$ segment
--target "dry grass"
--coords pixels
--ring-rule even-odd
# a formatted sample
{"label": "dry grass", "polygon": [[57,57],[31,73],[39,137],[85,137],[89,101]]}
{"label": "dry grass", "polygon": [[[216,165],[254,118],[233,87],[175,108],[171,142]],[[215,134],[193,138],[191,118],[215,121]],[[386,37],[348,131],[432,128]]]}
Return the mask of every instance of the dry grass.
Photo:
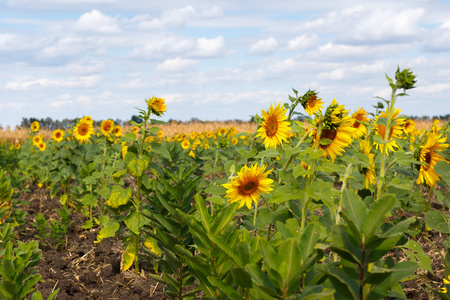
{"label": "dry grass", "polygon": [[[238,132],[254,132],[257,127],[257,123],[243,122],[232,122],[234,121],[224,122],[216,121],[212,122],[206,121],[208,122],[171,122],[170,124],[157,126],[163,131],[165,136],[172,136],[176,133],[180,134],[184,133],[188,134],[192,132],[199,132],[214,131],[224,127],[235,127]],[[16,128],[12,131],[8,126],[5,130],[0,127],[0,144],[13,144],[22,143],[31,132],[28,128]],[[420,130],[424,129],[426,130],[430,129],[434,122],[430,120],[415,120],[416,128]],[[44,140],[49,140],[52,136],[52,130],[40,130],[39,133],[43,136]],[[124,127],[124,132],[131,131],[132,127],[128,125]],[[438,126],[442,126],[447,122],[440,121]]]}

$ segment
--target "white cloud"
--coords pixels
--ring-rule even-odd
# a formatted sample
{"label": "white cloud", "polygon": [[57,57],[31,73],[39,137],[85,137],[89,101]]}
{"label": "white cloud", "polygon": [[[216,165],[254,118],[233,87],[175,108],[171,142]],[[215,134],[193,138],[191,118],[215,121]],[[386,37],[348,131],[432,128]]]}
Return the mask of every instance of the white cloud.
{"label": "white cloud", "polygon": [[180,71],[193,70],[195,65],[195,61],[191,59],[183,59],[179,57],[177,57],[173,59],[168,59],[166,60],[162,63],[157,65],[156,70],[156,72],[176,72]]}
{"label": "white cloud", "polygon": [[60,95],[56,101],[52,101],[50,104],[50,106],[58,109],[62,107],[64,107],[68,105],[70,105],[74,102],[71,99],[71,95],[66,93],[67,94]]}
{"label": "white cloud", "polygon": [[92,101],[91,97],[87,96],[78,96],[75,101],[77,104],[78,105],[87,106],[91,104],[92,102]]}
{"label": "white cloud", "polygon": [[344,78],[345,72],[343,69],[337,69],[335,70],[326,72],[322,72],[318,74],[318,78],[322,80],[324,79],[337,80]]}
{"label": "white cloud", "polygon": [[107,16],[103,14],[99,11],[94,9],[90,12],[83,14],[78,20],[75,25],[76,30],[85,31],[103,33],[116,33],[120,31],[119,27],[115,19],[111,17]]}
{"label": "white cloud", "polygon": [[314,47],[319,37],[315,34],[311,34],[307,33],[308,34],[303,34],[299,36],[297,36],[293,39],[289,40],[287,44],[286,50],[292,51],[301,50],[305,50]]}
{"label": "white cloud", "polygon": [[14,81],[7,82],[4,89],[17,90],[24,90],[40,88],[92,88],[96,86],[100,80],[101,77],[97,75],[87,76],[76,78],[62,79],[58,79],[42,78],[36,79],[24,78]]}
{"label": "white cloud", "polygon": [[256,55],[265,55],[273,53],[278,44],[277,40],[273,37],[269,37],[271,38],[261,40],[251,45],[248,51],[249,54]]}
{"label": "white cloud", "polygon": [[194,56],[203,57],[212,57],[221,56],[226,54],[226,49],[225,45],[224,38],[223,36],[218,36],[218,37],[210,39],[206,38],[198,38],[196,48],[193,52]]}
{"label": "white cloud", "polygon": [[119,84],[119,87],[123,89],[141,89],[145,87],[146,85],[142,78],[135,78],[123,84]]}

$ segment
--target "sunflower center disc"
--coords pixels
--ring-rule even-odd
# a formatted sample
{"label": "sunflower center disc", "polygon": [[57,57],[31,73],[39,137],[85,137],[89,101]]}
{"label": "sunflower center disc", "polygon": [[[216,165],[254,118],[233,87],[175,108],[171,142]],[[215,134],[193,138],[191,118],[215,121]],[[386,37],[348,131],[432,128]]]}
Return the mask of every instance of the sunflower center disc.
{"label": "sunflower center disc", "polygon": [[251,194],[256,190],[257,186],[257,184],[253,181],[251,181],[249,182],[244,185],[243,186],[243,193],[246,194]]}
{"label": "sunflower center disc", "polygon": [[278,124],[277,120],[271,119],[269,119],[265,128],[266,130],[266,135],[269,137],[275,136],[278,130]]}

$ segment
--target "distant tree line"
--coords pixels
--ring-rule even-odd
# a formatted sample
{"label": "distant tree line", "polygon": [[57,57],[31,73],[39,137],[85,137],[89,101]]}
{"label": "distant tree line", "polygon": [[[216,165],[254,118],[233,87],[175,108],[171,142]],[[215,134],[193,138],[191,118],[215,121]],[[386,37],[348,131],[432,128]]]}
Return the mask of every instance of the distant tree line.
{"label": "distant tree line", "polygon": [[[59,129],[67,129],[73,126],[79,119],[72,119],[54,120],[50,117],[38,119],[39,118],[23,118],[19,127],[30,127],[34,121],[38,121],[41,128],[46,129],[52,130]],[[446,115],[432,116],[434,117],[426,116],[409,116],[411,119],[427,121],[437,119],[444,121],[450,121],[450,114],[444,114]],[[115,124],[123,125],[128,124],[130,120],[139,124],[143,122],[143,119],[133,114],[129,121],[123,121],[119,119],[114,120]],[[191,118],[191,120],[186,122],[170,119],[167,123],[207,123],[211,121],[204,121],[197,118]],[[308,118],[311,118],[308,116],[298,115],[294,119],[299,121],[303,121]],[[234,122],[239,124],[247,121],[235,119],[233,120],[227,120],[223,122]],[[99,126],[101,123],[101,121],[94,121],[94,125]],[[255,122],[253,115],[249,121],[250,122]]]}

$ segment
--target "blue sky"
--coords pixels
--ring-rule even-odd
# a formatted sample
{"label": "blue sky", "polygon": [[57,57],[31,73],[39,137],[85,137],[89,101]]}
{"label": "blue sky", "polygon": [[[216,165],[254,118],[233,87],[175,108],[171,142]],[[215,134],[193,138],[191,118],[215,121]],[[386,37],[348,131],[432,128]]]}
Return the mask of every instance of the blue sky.
{"label": "blue sky", "polygon": [[143,108],[147,97],[158,96],[167,99],[167,112],[163,119],[189,120],[195,118],[206,120],[248,119],[275,102],[286,102],[294,87],[301,93],[315,89],[328,105],[333,98],[353,111],[362,106],[371,111],[378,100],[374,96],[389,97],[389,88],[384,75],[393,76],[397,67],[410,68],[418,77],[417,88],[410,91],[410,97],[401,98],[398,105],[406,115],[442,115],[450,113],[450,1],[403,0],[397,1],[266,1],[214,1],[194,0],[188,1],[92,0],[0,0],[0,124],[15,126],[25,117],[64,119],[89,115],[98,120],[110,118],[125,120],[138,113],[135,107]]}

